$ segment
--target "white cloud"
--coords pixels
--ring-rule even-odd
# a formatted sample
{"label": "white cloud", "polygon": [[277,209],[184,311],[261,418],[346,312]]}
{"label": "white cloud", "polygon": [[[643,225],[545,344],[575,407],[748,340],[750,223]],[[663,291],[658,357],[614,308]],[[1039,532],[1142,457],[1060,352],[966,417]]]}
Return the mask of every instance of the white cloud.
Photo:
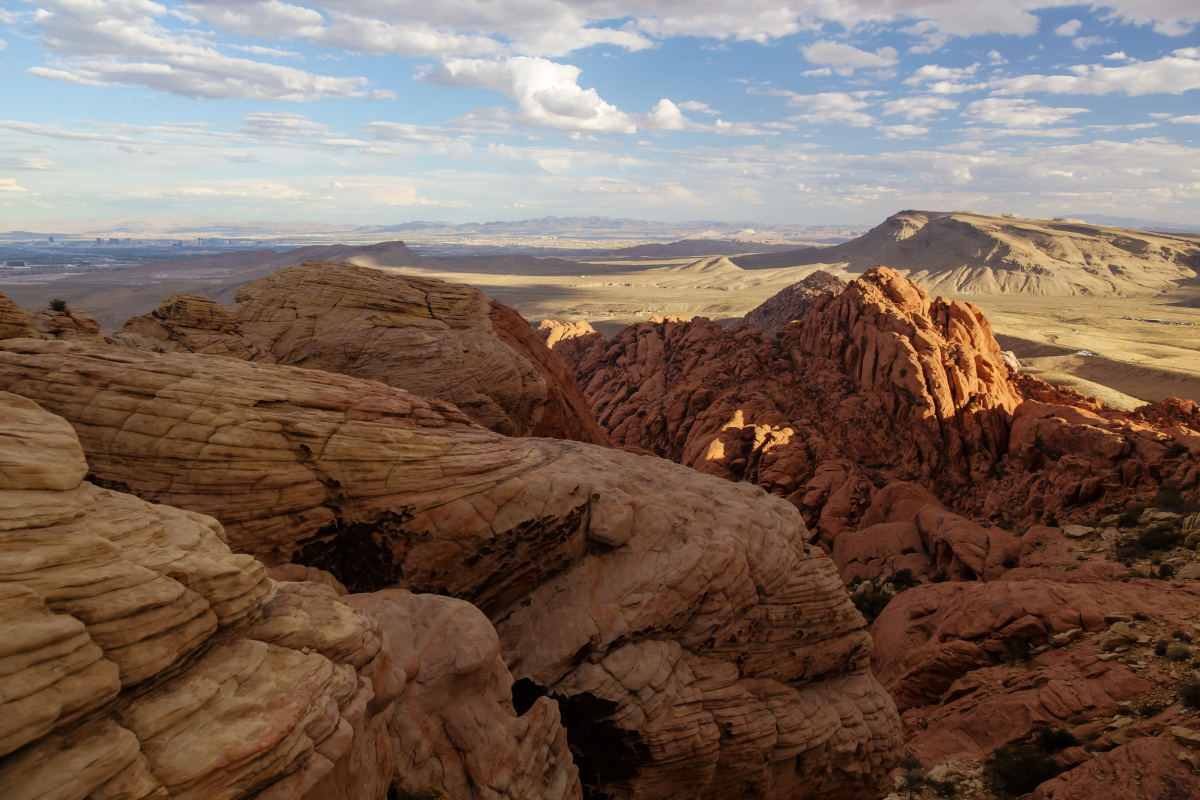
{"label": "white cloud", "polygon": [[1185,116],[1172,117],[1166,121],[1174,123],[1183,123],[1200,124],[1200,115],[1187,115]]}
{"label": "white cloud", "polygon": [[583,89],[577,83],[581,70],[575,66],[560,64],[541,58],[520,56],[498,61],[475,59],[448,59],[438,67],[418,76],[418,80],[453,88],[480,88],[500,92],[518,102],[516,121],[521,124],[548,126],[559,130],[604,133],[634,133],[637,127],[629,116],[601,99],[595,89]]}
{"label": "white cloud", "polygon": [[929,133],[929,128],[913,125],[899,125],[895,126],[882,126],[877,129],[883,134],[883,138],[890,139],[908,138],[912,137],[921,136]]}
{"label": "white cloud", "polygon": [[1054,33],[1059,36],[1068,37],[1074,36],[1078,33],[1082,26],[1081,20],[1073,19],[1055,28]]}
{"label": "white cloud", "polygon": [[692,100],[679,103],[678,107],[684,110],[695,111],[709,115],[718,115],[720,112],[711,108],[707,103]]}
{"label": "white cloud", "polygon": [[0,39],[0,51],[4,51],[7,47],[7,43],[4,39]]}
{"label": "white cloud", "polygon": [[1080,50],[1084,50],[1093,45],[1103,43],[1109,41],[1103,37],[1097,36],[1091,36],[1089,37],[1079,37],[1072,40],[1072,46]]}
{"label": "white cloud", "polygon": [[0,192],[24,193],[29,191],[28,190],[18,185],[15,179],[11,178],[0,178]]}
{"label": "white cloud", "polygon": [[1161,93],[1177,94],[1200,87],[1200,47],[1174,50],[1174,55],[1147,62],[1138,62],[1116,67],[1085,65],[1072,69],[1075,74],[1050,76],[1035,74],[993,80],[990,86],[1000,94],[1019,94],[1027,92],[1044,92],[1058,94],[1096,94],[1124,93],[1128,96]]}
{"label": "white cloud", "polygon": [[878,48],[874,53],[861,50],[848,44],[823,40],[801,48],[802,52],[807,60],[816,64],[845,66],[853,68],[872,67],[887,67],[897,63],[897,51],[891,47]]}
{"label": "white cloud", "polygon": [[1008,63],[1008,60],[996,50],[993,49],[987,54],[990,64],[995,65],[1002,65]]}
{"label": "white cloud", "polygon": [[386,122],[369,122],[363,128],[369,135],[384,141],[413,142],[423,142],[427,143],[452,141],[443,129],[432,126],[424,126],[406,123]]}
{"label": "white cloud", "polygon": [[874,118],[861,110],[871,105],[859,97],[860,93],[850,94],[839,92],[831,92],[808,95],[800,95],[789,92],[779,92],[788,96],[787,105],[804,110],[802,114],[788,117],[790,121],[809,124],[842,123],[855,127],[868,127],[874,124]]}
{"label": "white cloud", "polygon": [[1122,51],[1116,51],[1116,52],[1102,56],[1103,59],[1108,60],[1134,60]]}
{"label": "white cloud", "polygon": [[931,96],[913,95],[882,103],[882,110],[885,115],[903,114],[908,121],[919,120],[937,115],[940,111],[952,110],[958,107],[958,103],[941,96]]}
{"label": "white cloud", "polygon": [[970,80],[981,65],[977,62],[969,66],[960,68],[950,68],[932,64],[922,66],[904,80],[905,85],[916,86],[929,82],[924,90],[937,94],[953,94],[985,88],[987,84],[979,83],[963,83],[962,81]]}
{"label": "white cloud", "polygon": [[649,114],[643,117],[643,122],[647,128],[659,130],[684,130],[691,121],[685,117],[679,107],[668,99],[662,98],[654,107]]}
{"label": "white cloud", "polygon": [[303,38],[317,34],[326,22],[321,13],[313,9],[276,0],[202,0],[186,4],[189,11],[197,17],[208,21],[225,31],[250,37],[286,39]]}
{"label": "white cloud", "polygon": [[1089,110],[1082,108],[1058,108],[1044,106],[1032,100],[1009,98],[997,98],[993,97],[973,102],[967,106],[963,116],[1013,129],[1038,128],[1057,123]]}
{"label": "white cloud", "polygon": [[190,97],[209,99],[242,98],[262,100],[300,101],[325,97],[349,97],[358,95],[367,79],[323,76],[298,69],[224,55],[193,33],[177,33],[164,28],[156,20],[167,12],[164,6],[145,0],[38,0],[43,7],[34,12],[33,22],[44,45],[62,58],[49,67],[31,67],[29,73],[49,79],[85,85],[131,84]]}
{"label": "white cloud", "polygon": [[258,112],[245,115],[244,124],[240,131],[254,137],[271,138],[287,138],[323,135],[328,135],[328,126],[311,121],[308,117],[299,114],[283,112]]}

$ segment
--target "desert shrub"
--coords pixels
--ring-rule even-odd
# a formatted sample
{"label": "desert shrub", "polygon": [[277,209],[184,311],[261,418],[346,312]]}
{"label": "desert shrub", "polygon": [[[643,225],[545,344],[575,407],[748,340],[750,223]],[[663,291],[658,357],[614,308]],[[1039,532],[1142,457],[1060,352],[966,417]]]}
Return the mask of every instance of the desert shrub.
{"label": "desert shrub", "polygon": [[1192,650],[1190,646],[1179,642],[1175,642],[1168,645],[1166,649],[1166,656],[1169,661],[1184,661],[1190,658],[1192,654]]}
{"label": "desert shrub", "polygon": [[949,581],[949,576],[945,570],[937,570],[930,578],[930,583],[939,583]]}
{"label": "desert shrub", "polygon": [[1163,564],[1158,568],[1157,577],[1162,580],[1166,580],[1175,576],[1175,567],[1171,564]]}
{"label": "desert shrub", "polygon": [[1135,504],[1128,507],[1120,516],[1118,520],[1118,525],[1124,527],[1130,527],[1136,525],[1141,515],[1146,509],[1146,505]]}
{"label": "desert shrub", "polygon": [[1049,527],[1059,527],[1059,522],[1056,514],[1052,511],[1045,513],[1043,524]]}
{"label": "desert shrub", "polygon": [[1142,611],[1137,611],[1132,614],[1133,619],[1140,621],[1148,621],[1152,619],[1151,615],[1146,612]]}
{"label": "desert shrub", "polygon": [[851,597],[853,603],[863,616],[869,626],[873,623],[893,597],[885,592],[877,589],[868,591],[855,593]]}
{"label": "desert shrub", "polygon": [[1000,748],[985,763],[985,773],[993,789],[1002,796],[1018,796],[1033,791],[1037,786],[1059,774],[1062,770],[1051,758],[1029,747],[1016,745]]}
{"label": "desert shrub", "polygon": [[1177,546],[1183,538],[1182,533],[1169,523],[1159,523],[1143,531],[1133,540],[1122,545],[1117,548],[1117,556],[1121,558],[1137,558],[1154,551],[1164,550]]}
{"label": "desert shrub", "polygon": [[1168,643],[1165,639],[1160,639],[1155,642],[1153,653],[1158,657],[1165,657],[1167,653]]}
{"label": "desert shrub", "polygon": [[1179,487],[1173,484],[1164,484],[1158,491],[1153,505],[1160,510],[1182,514],[1200,510],[1200,505],[1194,501],[1184,498]]}
{"label": "desert shrub", "polygon": [[1193,637],[1188,633],[1181,629],[1177,629],[1171,633],[1172,639],[1185,642],[1191,642]]}
{"label": "desert shrub", "polygon": [[1018,560],[1014,555],[1009,555],[1003,559],[1002,566],[1006,569],[1012,569],[1018,566]]}
{"label": "desert shrub", "polygon": [[919,581],[914,576],[911,569],[902,569],[894,572],[886,581],[892,584],[899,592],[919,585]]}
{"label": "desert shrub", "polygon": [[1045,726],[1035,736],[1034,741],[1040,749],[1048,753],[1058,752],[1067,748],[1077,746],[1081,744],[1080,740],[1069,731],[1064,729]]}
{"label": "desert shrub", "polygon": [[1188,447],[1180,443],[1174,443],[1168,450],[1166,454],[1168,458],[1175,458],[1183,455],[1188,452]]}
{"label": "desert shrub", "polygon": [[67,301],[60,299],[52,299],[49,304],[51,310],[60,313],[64,313],[68,310]]}
{"label": "desert shrub", "polygon": [[957,787],[951,780],[941,781],[926,779],[927,785],[932,788],[938,797],[951,798],[955,797],[957,793]]}
{"label": "desert shrub", "polygon": [[1178,696],[1180,701],[1186,708],[1193,709],[1200,709],[1200,683],[1195,682],[1181,685],[1178,690]]}

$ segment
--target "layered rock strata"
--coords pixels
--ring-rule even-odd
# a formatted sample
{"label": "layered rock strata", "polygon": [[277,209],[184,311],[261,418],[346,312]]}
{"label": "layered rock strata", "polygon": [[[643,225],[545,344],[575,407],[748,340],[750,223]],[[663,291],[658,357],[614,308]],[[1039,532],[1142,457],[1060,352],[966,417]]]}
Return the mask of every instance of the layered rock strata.
{"label": "layered rock strata", "polygon": [[[217,521],[199,514],[145,502],[83,481],[88,466],[71,426],[26,399],[0,392],[0,632],[0,795],[17,800],[51,797],[198,798],[381,798],[390,782],[390,752],[376,749],[390,707],[390,655],[382,650],[378,625],[313,583],[274,583],[254,557],[230,552]],[[380,762],[369,774],[353,775],[348,765],[367,760]],[[328,783],[348,783],[355,788],[335,796],[322,788]]]}
{"label": "layered rock strata", "polygon": [[829,560],[805,542],[805,528],[794,508],[747,484],[729,484],[653,458],[556,440],[506,438],[474,425],[455,408],[377,383],[331,373],[221,359],[56,342],[9,340],[0,351],[0,385],[36,399],[73,423],[98,480],[151,499],[213,514],[225,525],[231,545],[275,564],[290,561],[327,569],[354,591],[399,587],[454,595],[477,605],[492,619],[525,697],[545,694],[557,700],[585,786],[618,797],[709,797],[873,796],[897,757],[898,735],[892,704],[868,672],[869,639]]}
{"label": "layered rock strata", "polygon": [[429,279],[391,275],[369,268],[329,262],[309,262],[273,273],[241,288],[229,310],[196,296],[176,296],[150,314],[130,320],[116,337],[129,345],[155,351],[228,355],[253,361],[300,366],[374,380],[452,403],[480,425],[506,435],[555,437],[607,445],[607,438],[593,420],[569,369],[538,340],[521,316],[472,287]]}

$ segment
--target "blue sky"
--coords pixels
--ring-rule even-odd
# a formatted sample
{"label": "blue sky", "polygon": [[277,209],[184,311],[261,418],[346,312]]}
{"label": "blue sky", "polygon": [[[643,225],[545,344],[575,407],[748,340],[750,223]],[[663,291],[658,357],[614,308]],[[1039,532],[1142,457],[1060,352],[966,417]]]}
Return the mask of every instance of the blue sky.
{"label": "blue sky", "polygon": [[1013,212],[1035,217],[1094,213],[1196,223],[1200,204],[1200,1],[1122,0],[1077,4],[1040,0],[796,0],[334,0],[308,4],[281,0],[0,0],[0,220],[92,220],[159,215],[373,224],[437,218],[461,222],[581,215],[813,224],[872,223],[903,208]]}

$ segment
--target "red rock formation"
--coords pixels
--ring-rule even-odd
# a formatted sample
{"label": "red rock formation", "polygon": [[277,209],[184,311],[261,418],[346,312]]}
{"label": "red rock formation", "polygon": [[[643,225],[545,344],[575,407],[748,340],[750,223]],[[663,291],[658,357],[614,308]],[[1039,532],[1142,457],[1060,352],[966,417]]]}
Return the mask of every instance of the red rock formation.
{"label": "red rock formation", "polygon": [[601,334],[593,329],[587,321],[580,321],[564,323],[553,320],[545,319],[540,322],[535,330],[536,335],[563,361],[569,363],[577,363],[581,353],[603,338]]}
{"label": "red rock formation", "polygon": [[822,270],[817,270],[802,280],[785,288],[745,315],[743,321],[748,327],[757,328],[767,335],[774,335],[790,322],[803,320],[812,307],[816,298],[823,294],[839,294],[846,286],[846,282]]}
{"label": "red rock formation", "polygon": [[200,295],[174,295],[166,300],[154,311],[128,320],[113,338],[121,343],[154,352],[188,352],[209,355],[219,355],[274,364],[274,357],[248,342],[240,333],[237,322],[218,304]]}
{"label": "red rock formation", "polygon": [[42,338],[64,340],[104,340],[99,322],[87,313],[73,307],[67,307],[61,311],[48,308],[35,310],[29,313],[29,319],[37,335]]}
{"label": "red rock formation", "polygon": [[1032,800],[1147,800],[1151,798],[1193,800],[1200,796],[1195,766],[1196,755],[1164,735],[1150,738],[1142,738],[1098,756],[1085,764],[1039,786],[1032,795]]}
{"label": "red rock formation", "polygon": [[293,367],[75,343],[9,340],[0,345],[0,386],[34,397],[72,421],[99,480],[152,499],[212,513],[225,524],[229,543],[274,563],[289,561],[327,569],[352,589],[406,588],[436,591],[473,602],[493,620],[513,676],[559,704],[586,785],[620,798],[729,797],[734,790],[780,800],[803,793],[846,799],[881,795],[885,776],[899,755],[894,708],[867,669],[869,639],[828,558],[805,543],[806,533],[796,509],[752,486],[726,483],[658,459],[573,442],[501,436],[474,425],[455,408],[371,381]]}

